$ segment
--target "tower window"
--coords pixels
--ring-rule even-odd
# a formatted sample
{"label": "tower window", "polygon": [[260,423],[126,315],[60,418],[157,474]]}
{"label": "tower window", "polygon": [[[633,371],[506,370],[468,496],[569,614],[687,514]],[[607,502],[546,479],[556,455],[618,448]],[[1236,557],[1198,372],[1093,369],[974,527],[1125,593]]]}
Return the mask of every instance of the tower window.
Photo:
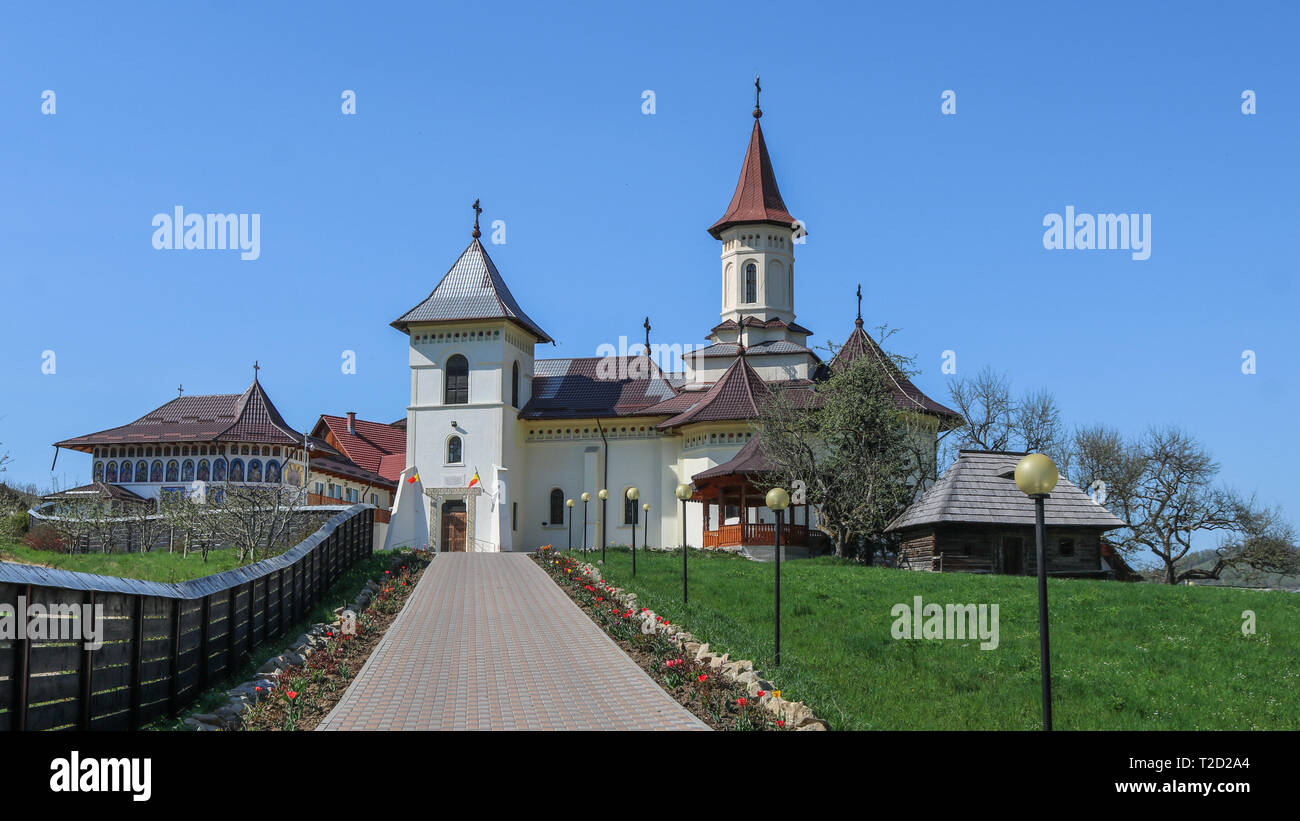
{"label": "tower window", "polygon": [[512,374],[511,406],[519,408],[519,396],[520,374],[519,364],[517,360],[513,363]]}
{"label": "tower window", "polygon": [[757,303],[757,272],[756,265],[752,262],[747,264],[745,269],[744,300],[742,300],[747,304]]}
{"label": "tower window", "polygon": [[564,517],[565,501],[563,491],[557,488],[552,490],[549,497],[550,517],[550,524],[564,524]]}
{"label": "tower window", "polygon": [[446,379],[444,404],[467,404],[469,395],[469,371],[467,359],[461,355],[457,354],[450,357],[446,363]]}

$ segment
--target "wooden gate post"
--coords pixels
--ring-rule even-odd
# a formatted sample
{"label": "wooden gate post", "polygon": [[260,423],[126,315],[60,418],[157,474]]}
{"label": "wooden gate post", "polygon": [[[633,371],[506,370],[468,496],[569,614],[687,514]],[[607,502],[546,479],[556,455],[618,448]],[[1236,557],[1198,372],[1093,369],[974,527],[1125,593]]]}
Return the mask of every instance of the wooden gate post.
{"label": "wooden gate post", "polygon": [[179,670],[179,658],[180,654],[179,643],[181,635],[182,599],[173,599],[171,647],[169,670],[168,710],[170,716],[174,718],[178,714]]}
{"label": "wooden gate post", "polygon": [[144,595],[136,595],[134,604],[133,643],[131,656],[128,724],[131,731],[138,729],[138,721],[141,702],[141,689],[140,677],[143,653],[144,627]]}

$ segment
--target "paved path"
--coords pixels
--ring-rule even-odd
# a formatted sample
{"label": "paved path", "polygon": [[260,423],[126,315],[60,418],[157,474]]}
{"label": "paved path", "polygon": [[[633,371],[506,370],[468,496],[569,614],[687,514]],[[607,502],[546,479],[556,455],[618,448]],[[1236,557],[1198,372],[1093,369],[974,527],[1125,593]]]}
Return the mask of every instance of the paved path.
{"label": "paved path", "polygon": [[448,553],[439,555],[425,571],[410,599],[340,702],[318,727],[323,730],[604,730],[708,729],[649,677],[524,553]]}

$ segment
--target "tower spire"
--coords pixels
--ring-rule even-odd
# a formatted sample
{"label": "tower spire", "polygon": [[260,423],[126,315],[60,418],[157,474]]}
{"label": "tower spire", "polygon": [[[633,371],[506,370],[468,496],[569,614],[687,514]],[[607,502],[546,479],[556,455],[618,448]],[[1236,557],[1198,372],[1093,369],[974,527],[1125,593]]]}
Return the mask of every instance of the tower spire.
{"label": "tower spire", "polygon": [[475,218],[472,233],[472,237],[478,239],[481,235],[479,224],[479,216],[483,210],[480,206],[480,201],[477,197],[472,207],[475,213]]}

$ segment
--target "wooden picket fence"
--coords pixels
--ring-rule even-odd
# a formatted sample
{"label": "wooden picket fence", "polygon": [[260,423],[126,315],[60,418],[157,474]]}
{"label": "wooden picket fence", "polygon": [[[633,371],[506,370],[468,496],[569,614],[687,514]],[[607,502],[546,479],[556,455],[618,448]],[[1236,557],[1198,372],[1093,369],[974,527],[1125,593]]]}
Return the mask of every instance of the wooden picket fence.
{"label": "wooden picket fence", "polygon": [[0,562],[0,605],[16,606],[21,595],[28,606],[102,605],[101,648],[86,649],[77,629],[67,632],[73,640],[27,639],[21,622],[15,639],[0,639],[0,730],[92,729],[131,730],[164,715],[174,716],[213,683],[234,671],[246,660],[255,645],[284,633],[320,601],[324,591],[347,569],[372,553],[375,507],[358,503],[332,517],[316,533],[281,555],[248,566],[178,584],[157,583]]}

